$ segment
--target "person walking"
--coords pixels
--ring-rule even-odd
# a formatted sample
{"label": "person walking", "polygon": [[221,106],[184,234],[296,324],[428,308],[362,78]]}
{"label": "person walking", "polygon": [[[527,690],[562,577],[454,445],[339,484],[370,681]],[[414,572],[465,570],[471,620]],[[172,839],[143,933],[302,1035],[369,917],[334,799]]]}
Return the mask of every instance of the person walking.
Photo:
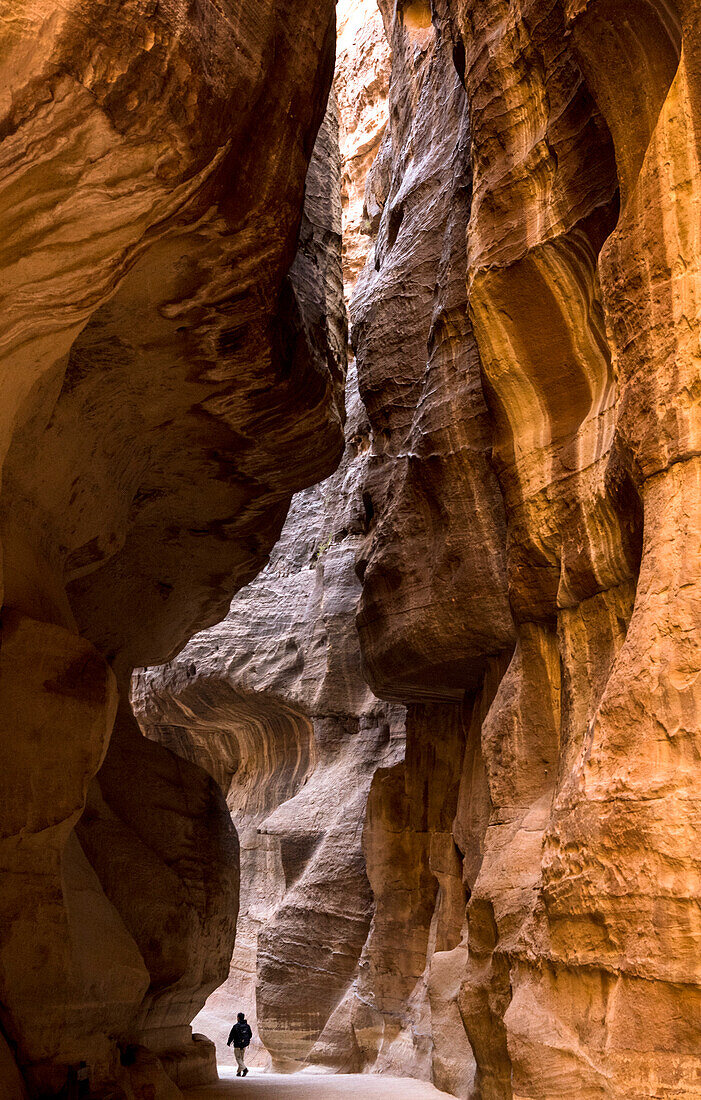
{"label": "person walking", "polygon": [[237,1016],[237,1021],[233,1026],[229,1035],[227,1046],[234,1045],[237,1067],[237,1077],[241,1076],[245,1077],[248,1073],[248,1069],[245,1065],[244,1059],[245,1049],[249,1046],[252,1036],[252,1031],[247,1021],[243,1012],[239,1012]]}

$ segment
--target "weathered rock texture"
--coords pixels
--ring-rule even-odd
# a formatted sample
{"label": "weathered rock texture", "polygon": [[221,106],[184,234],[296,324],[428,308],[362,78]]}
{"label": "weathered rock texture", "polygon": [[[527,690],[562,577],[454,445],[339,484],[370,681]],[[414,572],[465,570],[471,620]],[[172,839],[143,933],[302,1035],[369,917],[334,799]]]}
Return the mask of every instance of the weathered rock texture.
{"label": "weathered rock texture", "polygon": [[[364,586],[358,621],[367,678],[378,694],[409,704],[406,761],[374,782],[365,831],[368,871],[378,907],[364,958],[363,1010],[354,1021],[365,1064],[379,1071],[432,1076],[440,1086],[466,1096],[474,1080],[475,1062],[456,999],[468,955],[462,936],[466,902],[462,858],[453,836],[471,713],[465,692],[476,691],[484,675],[485,658],[513,647],[514,633],[507,592],[504,509],[496,475],[490,463],[491,427],[481,385],[479,356],[468,314],[465,280],[471,185],[468,104],[454,66],[452,40],[434,30],[429,13],[414,6],[404,19],[384,11],[393,57],[389,128],[369,178],[365,207],[374,213],[375,251],[357,286],[352,312],[361,388],[374,432],[366,489],[376,519],[358,563]],[[480,824],[484,818],[473,797],[468,804]]]}
{"label": "weathered rock texture", "polygon": [[376,518],[359,563],[364,585],[358,620],[367,681],[379,696],[409,705],[406,764],[374,781],[366,832],[368,870],[377,905],[368,948],[368,1031],[356,1031],[369,1063],[413,1069],[460,1096],[494,1100],[701,1097],[698,883],[701,487],[698,233],[700,40],[698,4],[623,2],[409,0],[381,6],[392,48],[390,125],[369,178],[366,211],[381,209],[373,257],[358,281],[351,313],[360,387],[374,433],[366,488]]}
{"label": "weathered rock texture", "polygon": [[[380,0],[392,71],[385,127],[387,54],[375,12],[349,0],[342,13],[337,91],[343,128],[346,265],[361,404],[351,388],[347,454],[335,478],[297,498],[273,559],[220,625],[183,642],[226,611],[231,593],[259,570],[295,489],[330,472],[340,447],[339,383],[343,346],[333,103],[309,175],[306,215],[299,226],[304,176],[329,85],[332,13],[327,5],[119,5],[92,1],[51,10],[41,3],[6,10],[2,133],[5,273],[2,533],[6,600],[2,637],[0,1071],[18,1096],[12,1048],[34,1093],[59,1089],[68,1063],[87,1057],[96,1083],[121,1073],[127,1097],[165,1087],[163,1064],[184,1083],[210,1048],[189,1041],[188,1022],[225,971],[236,908],[233,816],[241,826],[244,878],[241,936],[228,985],[209,1012],[223,1034],[240,999],[251,1013],[255,974],[258,1031],[276,1063],[419,1075],[469,1100],[685,1100],[701,1096],[699,821],[701,446],[699,174],[701,11],[693,0]],[[134,697],[145,740],[119,692],[133,666],[167,662],[135,678]],[[115,1038],[179,1056],[130,1051],[117,1067]]]}
{"label": "weathered rock texture", "polygon": [[[365,681],[378,698],[407,707],[406,752],[386,760],[337,725],[364,712],[341,692],[328,726],[328,685],[353,682],[375,716],[381,705],[361,687],[347,614],[356,589],[344,578],[344,611],[328,634],[328,610],[348,560],[332,582],[324,560],[361,540],[359,528],[335,518],[316,571],[306,564],[319,528],[315,491],[297,499],[278,557],[224,626],[193,643],[190,675],[184,658],[158,677],[152,730],[224,776],[232,809],[255,826],[245,924],[249,946],[236,958],[229,989],[248,989],[257,934],[258,1030],[278,1061],[417,1075],[470,1100],[633,1100],[701,1097],[699,1042],[698,805],[700,464],[698,165],[699,13],[694,3],[427,0],[380,1],[391,61],[388,126],[383,127],[387,56],[374,12],[349,2],[341,11],[337,90],[343,124],[346,275],[360,394],[368,416],[361,462],[352,443],[341,475],[321,492],[326,516],[342,516],[349,476],[367,528],[355,561],[362,588],[357,620]],[[336,839],[364,814],[362,853],[372,896],[363,891],[359,850]],[[345,925],[329,917],[344,866],[358,872],[346,889]],[[365,782],[339,798],[338,774],[362,758]],[[228,745],[234,713],[238,748],[221,750],[212,732],[221,725]],[[278,868],[261,881],[262,849]],[[342,942],[349,958],[329,963]],[[331,727],[338,757],[327,754]],[[371,238],[373,254],[357,276]]]}
{"label": "weathered rock texture", "polygon": [[378,152],[388,121],[388,96],[390,73],[390,50],[381,14],[375,0],[339,0],[337,7],[337,44],[334,86],[339,105],[342,176],[341,194],[343,217],[343,271],[345,297],[349,299],[372,244],[372,218],[365,206],[366,178]]}
{"label": "weathered rock texture", "polygon": [[[392,767],[404,756],[404,710],[379,702],[362,677],[355,617],[360,590],[354,562],[372,520],[371,504],[363,489],[370,447],[369,428],[351,365],[347,390],[346,454],[331,479],[296,496],[268,568],[234,599],[227,620],[195,637],[173,663],[137,673],[132,692],[140,723],[147,735],[207,769],[221,783],[241,840],[241,907],[229,981],[213,994],[194,1024],[216,1040],[219,1060],[234,1062],[225,1042],[236,1012],[243,1007],[254,1029],[251,1063],[292,1068],[309,1063],[354,1070],[362,1066],[351,1022],[357,1004],[360,956],[370,929],[373,906],[362,847],[363,824],[373,775],[379,767]],[[362,215],[365,178],[386,127],[390,50],[376,0],[349,0],[340,5],[335,86],[340,108],[340,157],[332,177],[326,151],[311,163],[311,191],[324,186],[337,205],[332,216],[340,243],[343,224],[343,256],[330,279],[348,295],[372,242],[369,220]]]}
{"label": "weathered rock texture", "polygon": [[[322,201],[312,188],[300,231],[306,170],[324,111],[333,68],[334,12],[331,1],[208,4],[94,1],[8,3],[0,3],[0,190],[3,309],[0,330],[3,604],[0,682],[0,1021],[0,1092],[16,1096],[20,1085],[7,1053],[11,1049],[32,1095],[52,1095],[65,1085],[69,1065],[87,1061],[94,1089],[120,1084],[128,1097],[167,1094],[167,1078],[148,1046],[184,1085],[212,1058],[210,1044],[191,1041],[189,1022],[227,970],[233,942],[238,877],[236,836],[220,790],[208,772],[141,736],[124,697],[132,667],[169,660],[193,633],[224,615],[233,591],[255,576],[279,532],[293,492],[331,472],[341,452],[343,331],[340,294],[329,274],[329,250],[338,247]],[[131,1044],[120,1063],[116,1043]]]}
{"label": "weathered rock texture", "polygon": [[362,491],[364,466],[369,452],[368,427],[351,372],[348,392],[347,451],[335,476],[296,496],[269,565],[252,584],[237,595],[226,620],[195,637],[174,662],[135,674],[132,692],[135,710],[147,735],[209,770],[223,788],[241,840],[241,910],[229,982],[214,994],[197,1023],[216,1039],[221,1060],[233,1060],[224,1043],[237,1011],[243,1008],[266,1049],[254,1042],[252,1062],[290,1069],[309,1061],[349,1069],[359,1068],[348,1015],[373,909],[362,846],[363,824],[373,775],[379,767],[392,767],[404,754],[403,710],[375,699],[362,677],[354,621],[360,588],[353,564],[369,523]]}

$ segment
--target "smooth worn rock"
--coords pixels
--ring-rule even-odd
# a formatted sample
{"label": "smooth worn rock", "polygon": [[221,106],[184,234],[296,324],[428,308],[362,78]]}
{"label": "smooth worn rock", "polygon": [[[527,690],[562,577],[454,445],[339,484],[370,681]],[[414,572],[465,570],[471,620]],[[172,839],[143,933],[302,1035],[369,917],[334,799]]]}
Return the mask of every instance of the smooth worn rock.
{"label": "smooth worn rock", "polygon": [[348,394],[348,448],[336,475],[296,497],[268,568],[234,599],[228,618],[194,638],[173,663],[137,673],[131,695],[143,730],[151,737],[207,768],[221,783],[241,840],[241,911],[229,982],[213,995],[196,1024],[216,1037],[221,1061],[234,1061],[225,1043],[236,1012],[243,1008],[265,1048],[253,1041],[252,1064],[274,1063],[287,1069],[309,1062],[354,1070],[356,1059],[350,1018],[339,1027],[337,1007],[355,995],[359,959],[371,925],[372,899],[362,848],[362,830],[368,796],[376,768],[395,762],[403,753],[403,711],[376,700],[362,679],[354,619],[360,587],[354,571],[355,557],[368,523],[360,488],[367,452],[367,427],[350,373]]}
{"label": "smooth worn rock", "polygon": [[[4,308],[0,324],[2,612],[0,706],[0,1024],[4,1038],[0,1086],[17,1090],[7,1051],[11,1049],[32,1096],[57,1094],[85,1061],[93,1090],[123,1088],[128,1096],[166,1096],[168,1075],[186,1085],[214,1072],[212,1047],[192,1040],[190,1020],[229,969],[237,909],[238,845],[222,794],[209,774],[141,736],[125,701],[132,667],[169,660],[197,630],[224,616],[234,591],[256,576],[280,531],[292,494],[333,471],[342,450],[345,326],[329,206],[338,200],[310,177],[304,214],[307,169],[333,78],[334,3],[201,4],[70,0],[59,6],[38,0],[29,4],[0,3],[0,267]],[[143,1084],[129,1049],[147,1049]],[[317,156],[332,157],[333,134],[324,133]]]}
{"label": "smooth worn rock", "polygon": [[[412,1076],[466,1100],[690,1100],[701,1097],[699,816],[701,474],[699,254],[701,18],[697,0],[379,0],[343,0],[335,88],[320,130],[331,77],[332,5],[68,2],[57,13],[40,1],[4,12],[0,201],[6,224],[0,258],[6,289],[1,333],[4,590],[1,697],[0,1082],[15,1095],[53,1095],[84,1058],[96,1088],[164,1100],[212,1070],[213,1046],[190,1035],[191,1019],[226,973],[238,907],[236,823],[241,847],[240,921],[230,974],[198,1018],[221,1050],[236,1010],[245,1008],[258,1037],[251,1059],[259,1066]],[[332,475],[342,444],[343,292],[350,299],[351,343],[345,457]]]}
{"label": "smooth worn rock", "polygon": [[439,38],[431,25],[416,28],[386,11],[393,57],[389,128],[368,180],[366,206],[376,205],[382,211],[372,257],[357,283],[351,311],[353,344],[357,353],[360,389],[374,432],[366,488],[376,518],[359,562],[363,585],[358,622],[366,673],[378,694],[404,702],[414,698],[460,698],[478,679],[485,657],[513,644],[513,627],[507,598],[503,506],[495,475],[489,463],[490,426],[480,380],[480,362],[467,311],[465,280],[467,227],[471,183],[467,97],[453,66],[451,42],[445,34]]}
{"label": "smooth worn rock", "polygon": [[[194,638],[174,663],[139,672],[133,683],[133,703],[146,734],[208,769],[222,786],[242,842],[241,907],[229,982],[213,994],[195,1024],[216,1039],[220,1062],[233,1064],[233,1052],[224,1045],[237,1010],[244,1008],[255,1032],[250,1055],[252,1065],[292,1068],[309,1063],[337,1070],[361,1068],[351,1020],[358,995],[358,963],[370,929],[372,898],[362,847],[363,822],[374,771],[402,758],[404,734],[403,711],[377,701],[363,679],[354,621],[360,589],[354,562],[373,518],[370,499],[361,492],[370,445],[369,429],[351,365],[347,389],[346,455],[336,475],[296,497],[268,568],[234,599],[227,620]],[[311,181],[336,199],[332,218],[339,242],[343,231],[343,259],[329,279],[348,296],[371,241],[362,211],[365,176],[386,125],[389,48],[375,0],[341,4],[335,89],[339,109],[337,122],[333,101],[320,136],[340,129],[340,155],[335,176],[329,174],[329,156],[318,147],[308,176],[308,207]]]}
{"label": "smooth worn rock", "polygon": [[[289,782],[289,795],[273,813],[283,865],[307,868],[258,936],[258,1008],[260,1033],[282,1065],[319,1061],[328,1066],[420,1077],[469,1100],[699,1097],[695,840],[697,809],[699,479],[697,286],[698,250],[691,213],[699,187],[694,121],[699,80],[696,4],[630,6],[606,0],[422,1],[379,5],[388,47],[381,44],[377,14],[349,1],[341,10],[336,90],[343,123],[346,282],[360,395],[368,417],[357,487],[365,516],[355,567],[362,584],[357,617],[364,680],[378,697],[406,707],[406,750],[391,762],[375,757],[363,825],[362,854],[372,893],[366,942],[343,929],[358,974],[335,983],[324,952],[338,950],[339,930],[321,901],[340,867],[307,858],[302,820],[329,760],[315,757],[319,726],[302,720],[328,689],[328,673],[296,640],[320,629],[316,598],[287,616],[277,587],[251,586],[246,633],[234,662],[238,714],[258,715],[260,675],[281,694],[273,739],[269,703],[249,742],[268,746],[253,770],[261,815]],[[303,555],[306,532],[318,530],[313,494],[294,502],[295,544]],[[345,616],[326,649],[356,667]],[[314,938],[325,976],[323,991],[304,972]],[[176,737],[191,738],[204,706],[195,696]],[[197,750],[219,769],[223,758],[214,737]],[[196,664],[212,664],[216,632]],[[260,860],[250,875],[273,888]]]}
{"label": "smooth worn rock", "polygon": [[[699,706],[699,471],[698,242],[691,226],[698,193],[698,6],[598,2],[437,0],[382,7],[392,46],[389,132],[369,177],[365,208],[379,211],[373,255],[357,283],[350,313],[361,389],[374,433],[369,482],[377,522],[359,563],[364,582],[358,622],[368,680],[380,696],[409,704],[407,766],[416,748],[415,704],[429,697],[444,700],[440,723],[447,746],[461,711],[465,747],[454,751],[462,776],[451,829],[468,898],[460,943],[447,952],[427,947],[428,1012],[421,1010],[420,984],[402,993],[402,978],[419,970],[397,950],[392,918],[412,937],[427,920],[420,905],[408,916],[400,884],[415,880],[416,850],[394,859],[373,886],[390,955],[397,961],[395,1014],[416,1020],[401,1057],[461,1096],[482,1100],[699,1097],[696,843],[699,789],[696,742]],[[368,816],[366,842],[378,834],[377,820],[403,820],[408,779],[383,795],[389,810]],[[470,1051],[448,1059],[440,1044],[455,1025],[469,1039]],[[460,212],[465,253],[450,252],[446,227]],[[385,1022],[368,1015],[368,1056],[374,1058]],[[423,764],[426,809],[440,756]],[[456,349],[454,376],[447,372],[448,347]],[[450,191],[460,169],[463,191]],[[430,419],[444,409],[440,432]]]}

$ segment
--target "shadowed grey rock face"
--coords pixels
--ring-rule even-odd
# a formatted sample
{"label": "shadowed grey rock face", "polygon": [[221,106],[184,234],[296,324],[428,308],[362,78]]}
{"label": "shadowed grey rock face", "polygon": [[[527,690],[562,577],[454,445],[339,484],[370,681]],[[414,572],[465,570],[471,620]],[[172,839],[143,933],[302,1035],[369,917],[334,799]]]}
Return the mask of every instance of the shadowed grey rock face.
{"label": "shadowed grey rock face", "polygon": [[[392,766],[403,754],[403,709],[376,700],[362,677],[354,623],[360,586],[353,565],[369,522],[361,486],[370,437],[351,366],[348,382],[347,450],[338,472],[331,478],[295,497],[280,539],[260,577],[236,596],[226,620],[192,639],[174,663],[134,675],[133,704],[145,733],[208,769],[222,786],[241,840],[241,910],[229,983],[212,997],[198,1024],[217,1037],[224,1060],[227,1023],[243,1005],[276,1064],[289,1068],[309,1060],[356,1069],[352,1029],[330,1036],[323,1032],[336,1007],[351,993],[374,908],[361,843],[370,784],[378,767]],[[265,1052],[257,1050],[257,1061],[265,1062]]]}
{"label": "shadowed grey rock face", "polygon": [[[370,446],[369,429],[351,364],[347,387],[346,452],[334,476],[296,496],[267,568],[235,598],[225,621],[194,637],[173,663],[139,672],[133,679],[132,700],[145,733],[207,769],[222,786],[241,840],[241,911],[229,983],[212,997],[197,1025],[217,1037],[221,1058],[232,1058],[223,1045],[234,1013],[243,1005],[276,1064],[289,1068],[309,1060],[355,1069],[357,1061],[351,1027],[329,1038],[324,1031],[334,1011],[352,989],[372,916],[372,898],[362,850],[363,819],[375,769],[394,764],[403,752],[403,710],[377,700],[363,679],[355,621],[360,586],[354,562],[374,517],[362,487]],[[342,292],[340,253],[340,171],[336,107],[333,100],[310,167],[300,252],[292,273],[308,285],[322,284],[336,305]],[[254,1045],[254,1060],[266,1062],[266,1053]],[[339,347],[345,347],[345,330],[336,330]]]}

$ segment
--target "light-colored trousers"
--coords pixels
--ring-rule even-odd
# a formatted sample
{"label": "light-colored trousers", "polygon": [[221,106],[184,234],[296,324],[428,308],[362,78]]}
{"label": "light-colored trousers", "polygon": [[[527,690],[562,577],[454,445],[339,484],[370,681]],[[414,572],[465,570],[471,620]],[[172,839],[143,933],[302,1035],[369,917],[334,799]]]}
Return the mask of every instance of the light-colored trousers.
{"label": "light-colored trousers", "polygon": [[246,1069],[244,1060],[245,1052],[245,1048],[234,1047],[235,1055],[237,1063],[238,1068],[241,1070]]}

